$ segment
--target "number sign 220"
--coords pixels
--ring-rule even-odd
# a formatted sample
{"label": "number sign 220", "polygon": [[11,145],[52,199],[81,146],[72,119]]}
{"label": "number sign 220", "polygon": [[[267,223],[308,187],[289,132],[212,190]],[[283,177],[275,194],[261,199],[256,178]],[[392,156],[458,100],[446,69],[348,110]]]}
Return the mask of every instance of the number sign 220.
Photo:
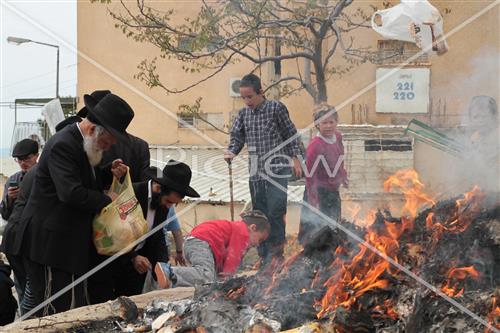
{"label": "number sign 220", "polygon": [[415,94],[413,91],[413,86],[414,86],[413,82],[397,82],[396,87],[397,85],[397,91],[393,91],[393,99],[396,100],[412,100],[415,98]]}

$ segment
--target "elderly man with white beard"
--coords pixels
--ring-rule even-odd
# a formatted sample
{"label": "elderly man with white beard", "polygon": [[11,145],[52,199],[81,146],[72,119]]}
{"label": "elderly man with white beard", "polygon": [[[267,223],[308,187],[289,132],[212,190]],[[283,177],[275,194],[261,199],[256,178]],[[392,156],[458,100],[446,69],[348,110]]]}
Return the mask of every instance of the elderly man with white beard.
{"label": "elderly man with white beard", "polygon": [[[90,269],[92,256],[96,253],[92,240],[92,219],[113,200],[109,194],[103,193],[101,174],[97,168],[103,153],[119,140],[128,140],[126,129],[134,116],[134,112],[124,100],[113,94],[109,94],[98,102],[88,94],[83,97],[89,115],[82,122],[69,125],[49,139],[40,158],[30,197],[21,219],[21,231],[22,253],[25,258],[28,277],[35,304],[39,304],[67,286]],[[73,285],[71,290],[65,293],[45,306],[37,315],[44,315],[64,311],[87,304],[86,294],[86,283]],[[114,160],[111,166],[111,172],[120,179],[126,172],[127,168],[121,160]]]}

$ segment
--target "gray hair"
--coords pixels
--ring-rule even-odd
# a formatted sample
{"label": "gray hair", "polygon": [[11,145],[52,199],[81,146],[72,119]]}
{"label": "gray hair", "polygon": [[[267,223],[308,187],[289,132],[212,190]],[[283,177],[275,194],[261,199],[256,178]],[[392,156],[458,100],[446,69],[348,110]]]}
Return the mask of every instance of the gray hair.
{"label": "gray hair", "polygon": [[96,124],[95,123],[95,128],[94,133],[95,137],[97,137],[104,133],[106,130],[103,126]]}

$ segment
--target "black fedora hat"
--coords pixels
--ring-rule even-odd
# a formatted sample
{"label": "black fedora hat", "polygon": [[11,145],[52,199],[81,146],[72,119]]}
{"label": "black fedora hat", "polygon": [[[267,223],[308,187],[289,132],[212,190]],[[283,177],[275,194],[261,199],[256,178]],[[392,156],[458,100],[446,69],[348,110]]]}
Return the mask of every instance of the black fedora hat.
{"label": "black fedora hat", "polygon": [[[107,95],[111,93],[111,91],[109,90],[96,90],[89,95],[92,99],[88,98],[90,103],[92,107],[94,106]],[[88,110],[86,106],[85,106],[79,110],[77,114],[78,117],[84,118],[88,115]]]}
{"label": "black fedora hat", "polygon": [[128,141],[129,137],[126,131],[127,128],[134,116],[134,112],[127,102],[118,96],[110,93],[105,96],[97,103],[93,97],[89,95],[84,95],[84,101],[88,112],[86,118],[93,123],[102,126],[115,137],[124,141]]}
{"label": "black fedora hat", "polygon": [[192,174],[190,167],[186,164],[175,160],[170,160],[161,172],[158,168],[154,167],[150,167],[148,171],[149,176],[156,182],[180,194],[186,196],[199,198],[200,196],[194,189],[189,186],[191,180]]}

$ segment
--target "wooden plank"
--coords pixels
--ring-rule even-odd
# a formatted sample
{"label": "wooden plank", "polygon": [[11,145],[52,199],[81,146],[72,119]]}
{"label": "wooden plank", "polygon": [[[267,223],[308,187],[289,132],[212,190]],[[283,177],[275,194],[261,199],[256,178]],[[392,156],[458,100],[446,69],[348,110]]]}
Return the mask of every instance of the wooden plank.
{"label": "wooden plank", "polygon": [[[6,326],[0,328],[0,332],[10,333],[29,332],[43,333],[60,332],[68,329],[74,326],[93,321],[102,320],[113,316],[110,305],[112,301],[78,308],[50,316],[23,321],[18,321]],[[130,297],[136,304],[138,308],[143,308],[153,300],[160,300],[173,301],[192,298],[194,294],[194,288],[186,287],[181,287],[165,290],[158,290],[143,294]]]}

